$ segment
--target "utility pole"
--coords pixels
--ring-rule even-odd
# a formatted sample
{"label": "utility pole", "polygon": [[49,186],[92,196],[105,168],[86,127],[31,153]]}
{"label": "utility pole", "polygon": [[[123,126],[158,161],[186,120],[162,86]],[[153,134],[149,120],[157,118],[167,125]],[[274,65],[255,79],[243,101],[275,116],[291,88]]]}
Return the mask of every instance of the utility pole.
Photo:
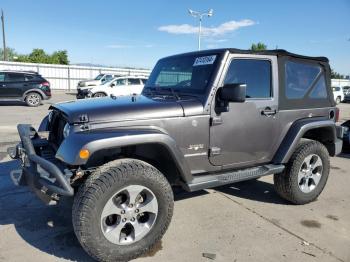
{"label": "utility pole", "polygon": [[211,17],[213,14],[213,9],[211,9],[207,12],[202,13],[189,9],[188,11],[190,15],[196,18],[199,18],[199,24],[198,41],[198,50],[201,50],[201,43],[202,25],[202,20],[203,16],[206,16]]}
{"label": "utility pole", "polygon": [[6,61],[7,61],[6,52],[6,47],[5,32],[4,17],[3,11],[1,8],[1,16],[2,26],[3,42],[3,60]]}

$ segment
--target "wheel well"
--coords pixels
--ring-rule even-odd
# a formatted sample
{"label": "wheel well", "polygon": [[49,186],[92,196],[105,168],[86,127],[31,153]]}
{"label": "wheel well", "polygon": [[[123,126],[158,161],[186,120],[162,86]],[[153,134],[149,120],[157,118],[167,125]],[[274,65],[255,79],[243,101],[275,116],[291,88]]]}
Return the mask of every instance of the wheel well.
{"label": "wheel well", "polygon": [[30,90],[32,91],[27,91],[29,92],[25,93],[24,97],[24,101],[28,95],[28,94],[33,93],[39,94],[41,98],[42,99],[43,99],[43,95],[38,91],[32,90],[34,91]]}
{"label": "wheel well", "polygon": [[144,144],[142,145],[137,145],[129,146],[107,149],[103,149],[93,153],[86,164],[86,168],[97,167],[114,160],[124,158],[132,158],[142,160],[150,164],[158,169],[168,180],[171,185],[178,184],[178,180],[181,179],[180,171],[176,164],[174,159],[170,152],[164,145],[158,144]]}
{"label": "wheel well", "polygon": [[317,128],[309,130],[304,134],[302,138],[305,138],[313,140],[320,142],[325,145],[330,155],[332,155],[333,149],[333,145],[335,136],[334,132],[334,128],[330,127],[319,127],[321,128]]}
{"label": "wheel well", "polygon": [[99,93],[101,93],[107,96],[107,93],[102,91],[97,91],[99,92],[95,92],[93,95],[93,96]]}

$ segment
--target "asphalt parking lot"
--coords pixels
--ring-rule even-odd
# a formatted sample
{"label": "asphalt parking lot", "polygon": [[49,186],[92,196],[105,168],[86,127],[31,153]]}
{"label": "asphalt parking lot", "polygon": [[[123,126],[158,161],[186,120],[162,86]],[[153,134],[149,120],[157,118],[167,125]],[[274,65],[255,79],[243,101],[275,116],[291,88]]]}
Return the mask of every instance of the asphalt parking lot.
{"label": "asphalt parking lot", "polygon": [[[350,261],[350,175],[350,155],[343,155],[331,159],[331,173],[326,188],[317,201],[307,205],[299,206],[291,205],[278,197],[273,188],[272,177],[266,177],[261,179],[194,193],[187,193],[180,190],[176,192],[175,213],[169,229],[163,239],[153,251],[136,261],[214,261],[207,257],[213,258],[217,261]],[[56,206],[45,206],[25,188],[14,187],[8,173],[19,164],[15,161],[10,160],[5,152],[7,147],[16,144],[18,139],[16,128],[16,123],[32,123],[36,128],[46,114],[50,103],[74,99],[74,95],[56,92],[53,99],[38,108],[30,108],[21,104],[0,103],[0,261],[91,261],[83,251],[75,237],[71,223],[70,200],[66,199]],[[350,118],[350,104],[340,104],[342,122]]]}

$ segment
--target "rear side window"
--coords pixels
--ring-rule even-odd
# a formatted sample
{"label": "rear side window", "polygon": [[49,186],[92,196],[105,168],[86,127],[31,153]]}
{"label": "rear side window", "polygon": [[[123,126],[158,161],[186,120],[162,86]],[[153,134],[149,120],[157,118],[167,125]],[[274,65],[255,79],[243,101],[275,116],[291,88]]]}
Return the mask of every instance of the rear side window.
{"label": "rear side window", "polygon": [[267,60],[241,59],[234,59],[231,63],[225,78],[224,84],[230,84],[239,83],[247,85],[246,98],[269,98],[272,96],[271,79],[271,62]]}
{"label": "rear side window", "polygon": [[22,74],[11,73],[7,73],[5,79],[6,81],[11,82],[21,82],[25,80],[24,75]]}
{"label": "rear side window", "polygon": [[[285,78],[286,95],[287,99],[303,99],[307,95],[312,95],[313,98],[321,97],[324,98],[325,96],[320,94],[318,97],[318,93],[326,92],[326,88],[325,81],[324,77],[320,77],[322,72],[322,68],[317,65],[305,64],[297,62],[291,61],[287,61],[285,67],[285,72],[286,80]],[[315,90],[310,91],[312,87]]]}
{"label": "rear side window", "polygon": [[137,79],[132,78],[128,79],[128,85],[140,85],[140,79]]}
{"label": "rear side window", "polygon": [[0,71],[0,81],[5,81],[5,73],[1,73]]}
{"label": "rear side window", "polygon": [[141,79],[143,85],[145,85],[147,81],[147,79]]}
{"label": "rear side window", "polygon": [[333,100],[331,99],[332,95],[332,90],[329,85],[329,67],[327,63],[301,59],[288,58],[279,66],[282,66],[281,70],[284,74],[284,85],[280,85],[280,101],[279,105],[281,109],[302,109],[332,106]]}
{"label": "rear side window", "polygon": [[25,81],[31,81],[35,80],[35,76],[31,75],[25,75]]}

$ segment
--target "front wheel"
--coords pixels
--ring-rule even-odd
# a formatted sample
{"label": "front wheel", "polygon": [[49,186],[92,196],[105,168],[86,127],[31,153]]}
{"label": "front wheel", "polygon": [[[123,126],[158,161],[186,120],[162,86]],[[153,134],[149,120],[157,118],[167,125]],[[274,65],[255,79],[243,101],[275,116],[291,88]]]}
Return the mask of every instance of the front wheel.
{"label": "front wheel", "polygon": [[328,178],[330,167],[330,163],[328,151],[324,145],[317,141],[307,140],[300,143],[287,165],[285,170],[283,173],[274,175],[274,182],[277,193],[282,197],[295,204],[305,204],[316,200],[325,187]]}
{"label": "front wheel", "polygon": [[99,261],[121,261],[134,259],[151,249],[161,238],[167,229],[172,217],[173,209],[173,192],[166,178],[154,167],[142,161],[131,159],[124,159],[110,162],[96,170],[85,182],[79,190],[74,200],[73,211],[73,224],[75,232],[79,241],[87,253]]}
{"label": "front wheel", "polygon": [[94,98],[105,97],[106,95],[106,94],[102,92],[97,92],[99,93],[95,93],[93,96]]}

